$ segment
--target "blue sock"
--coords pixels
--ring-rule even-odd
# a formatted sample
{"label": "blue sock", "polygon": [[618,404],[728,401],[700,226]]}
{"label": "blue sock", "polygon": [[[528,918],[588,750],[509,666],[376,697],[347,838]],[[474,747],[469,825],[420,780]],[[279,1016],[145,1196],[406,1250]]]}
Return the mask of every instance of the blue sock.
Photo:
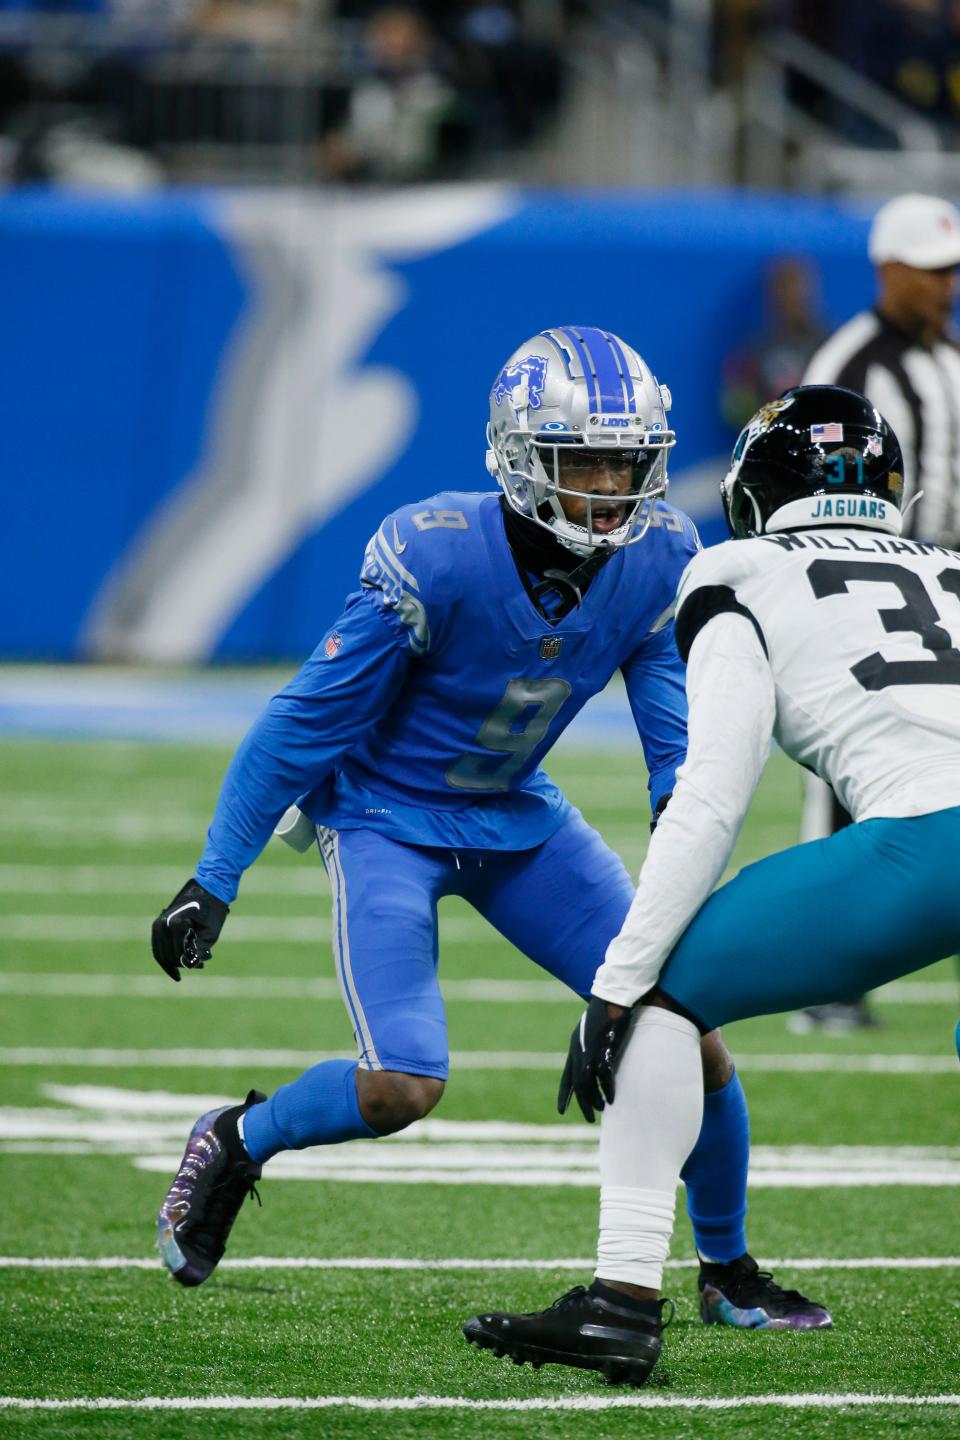
{"label": "blue sock", "polygon": [[376,1138],[377,1134],[364,1120],[359,1109],[355,1077],[357,1061],[331,1060],[316,1065],[292,1082],[281,1087],[265,1102],[252,1106],[243,1117],[244,1146],[255,1163],[263,1163],[281,1151],[335,1143],[356,1138]]}
{"label": "blue sock", "polygon": [[701,1256],[721,1263],[735,1259],[747,1251],[745,1230],[747,1174],[750,1148],[748,1111],[745,1095],[736,1071],[722,1090],[706,1094],[702,1128],[696,1145],[684,1165],[681,1176],[686,1186],[686,1200],[697,1249]]}

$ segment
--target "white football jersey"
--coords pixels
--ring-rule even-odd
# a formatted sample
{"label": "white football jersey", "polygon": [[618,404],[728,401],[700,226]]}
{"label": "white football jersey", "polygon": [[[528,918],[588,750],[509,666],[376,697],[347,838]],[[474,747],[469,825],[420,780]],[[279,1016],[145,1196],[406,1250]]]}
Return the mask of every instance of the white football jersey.
{"label": "white football jersey", "polygon": [[960,804],[960,554],[936,545],[897,539],[864,529],[829,528],[726,542],[693,558],[684,575],[678,595],[677,640],[685,659],[698,633],[712,616],[728,611],[744,614],[753,624],[766,653],[774,680],[776,708],[774,736],[786,753],[827,781],[855,820],[918,815]]}

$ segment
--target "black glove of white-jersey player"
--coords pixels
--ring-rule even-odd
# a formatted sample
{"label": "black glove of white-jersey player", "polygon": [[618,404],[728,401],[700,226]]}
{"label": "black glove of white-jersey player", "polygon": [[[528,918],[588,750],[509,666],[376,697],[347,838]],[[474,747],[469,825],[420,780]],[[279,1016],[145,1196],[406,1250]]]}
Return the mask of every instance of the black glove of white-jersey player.
{"label": "black glove of white-jersey player", "polygon": [[619,1009],[619,1013],[612,1017],[607,1001],[591,996],[588,1005],[573,1032],[558,1094],[558,1111],[563,1115],[574,1093],[586,1121],[593,1124],[596,1111],[602,1110],[606,1102],[613,1102],[615,1094],[615,1073],[616,1063],[630,1027],[632,1008]]}
{"label": "black glove of white-jersey player", "polygon": [[151,939],[153,957],[172,980],[180,982],[180,968],[201,969],[211,957],[211,948],[218,938],[230,908],[226,904],[206,890],[192,877],[153,922]]}

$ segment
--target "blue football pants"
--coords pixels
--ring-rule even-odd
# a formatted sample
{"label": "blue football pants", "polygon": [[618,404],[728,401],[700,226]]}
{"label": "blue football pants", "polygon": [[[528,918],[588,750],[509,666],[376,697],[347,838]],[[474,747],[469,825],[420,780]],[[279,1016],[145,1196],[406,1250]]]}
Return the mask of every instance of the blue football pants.
{"label": "blue football pants", "polygon": [[317,831],[333,895],[334,954],[340,987],[352,1021],[361,1067],[447,1078],[448,1070],[446,1018],[438,975],[437,903],[442,897],[456,895],[466,900],[521,952],[582,997],[587,995],[610,940],[620,931],[634,892],[624,863],[577,811],[542,845],[523,852],[461,851],[401,844],[371,829]]}
{"label": "blue football pants", "polygon": [[[334,956],[343,996],[353,1024],[361,1067],[446,1078],[449,1069],[445,1012],[438,977],[437,902],[446,895],[462,896],[518,949],[576,993],[586,997],[610,940],[619,932],[633,897],[633,886],[621,860],[575,810],[553,836],[533,850],[516,852],[460,852],[398,843],[373,830],[318,830],[318,840],[333,892]],[[749,1133],[746,1103],[737,1075],[724,1088],[707,1096],[702,1133],[683,1170],[688,1209],[699,1251],[718,1259],[733,1259],[746,1249],[744,1230]]]}

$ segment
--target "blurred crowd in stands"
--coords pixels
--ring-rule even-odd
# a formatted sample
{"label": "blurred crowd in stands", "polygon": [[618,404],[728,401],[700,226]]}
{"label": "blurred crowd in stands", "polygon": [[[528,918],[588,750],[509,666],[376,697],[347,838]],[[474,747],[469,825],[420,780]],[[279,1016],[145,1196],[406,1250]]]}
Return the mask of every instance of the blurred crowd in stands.
{"label": "blurred crowd in stands", "polygon": [[827,4],[820,0],[794,0],[797,28],[804,35],[901,100],[935,118],[953,122],[960,119],[960,0],[873,0],[868,4]]}
{"label": "blurred crowd in stands", "polygon": [[[176,154],[175,173],[190,175],[190,158],[215,145],[229,177],[231,144],[241,151],[246,174],[252,152],[282,149],[296,158],[299,179],[400,182],[457,175],[489,154],[527,143],[551,120],[562,94],[562,29],[577,7],[575,0],[532,6],[520,0],[426,0],[422,3],[372,3],[366,0],[0,0],[0,125],[14,179],[66,178],[106,169],[136,186]],[[550,24],[526,24],[525,13],[543,11]]]}
{"label": "blurred crowd in stands", "polygon": [[[903,104],[952,129],[960,122],[960,0],[714,0],[714,43],[716,66],[720,79],[736,80],[758,35],[778,28],[793,32]],[[882,143],[883,136],[858,114],[808,82],[795,82],[793,98],[851,142],[865,144]],[[673,0],[661,0],[669,11]]]}
{"label": "blurred crowd in stands", "polygon": [[[231,146],[239,178],[280,173],[280,178],[393,183],[491,172],[497,158],[537,141],[557,117],[585,36],[601,31],[616,14],[621,37],[633,29],[667,46],[668,26],[697,27],[709,53],[709,82],[720,88],[742,85],[758,40],[775,29],[789,30],[950,131],[960,124],[960,0],[405,0],[0,0],[0,174],[9,179],[103,179],[135,185],[165,178],[210,178],[204,150],[218,152],[213,172],[231,178]],[[793,78],[790,98],[846,140],[867,145],[884,143],[872,123],[806,74]]]}
{"label": "blurred crowd in stands", "polygon": [[[792,22],[796,31],[904,104],[952,130],[960,121],[960,0],[871,0],[867,3],[828,4],[823,0],[791,0]],[[863,119],[844,113],[842,105],[832,104],[820,116],[856,143],[877,143],[880,139]],[[811,96],[810,107],[817,110],[817,99]]]}

